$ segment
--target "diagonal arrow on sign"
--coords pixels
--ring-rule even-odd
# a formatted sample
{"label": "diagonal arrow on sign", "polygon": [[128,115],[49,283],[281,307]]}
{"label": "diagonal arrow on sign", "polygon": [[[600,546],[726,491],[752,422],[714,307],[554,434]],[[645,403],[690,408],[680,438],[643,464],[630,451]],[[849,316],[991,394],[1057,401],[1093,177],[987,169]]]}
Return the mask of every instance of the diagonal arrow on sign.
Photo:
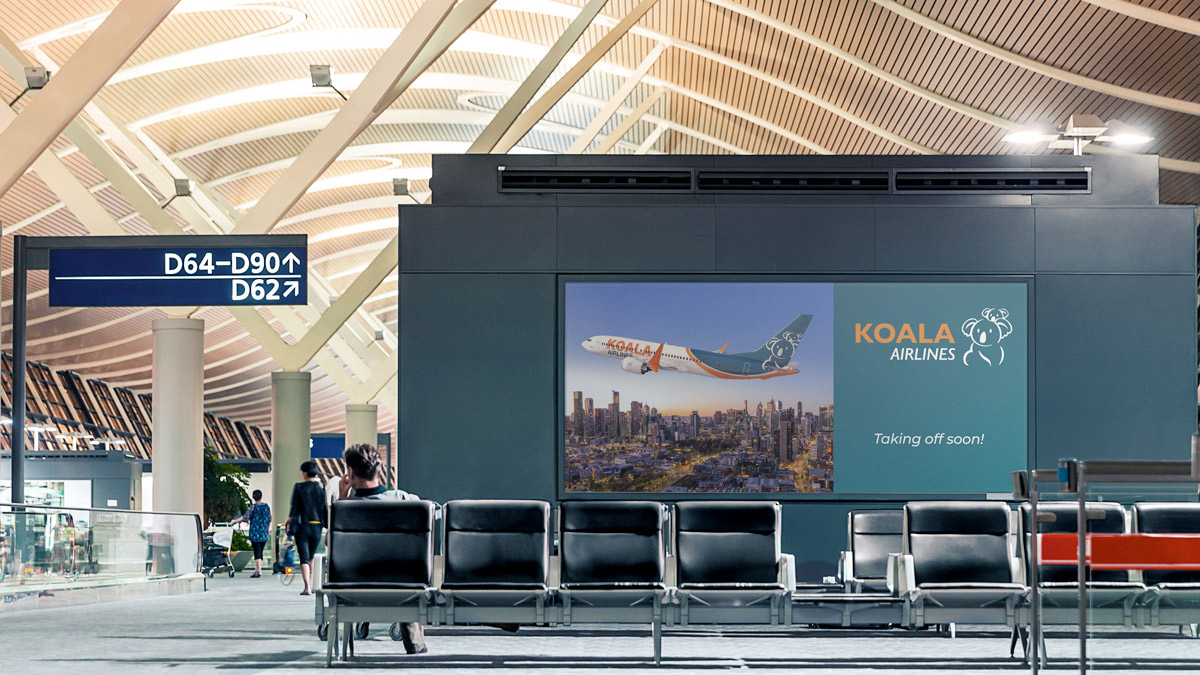
{"label": "diagonal arrow on sign", "polygon": [[299,296],[300,285],[299,281],[286,281],[283,297],[295,296]]}

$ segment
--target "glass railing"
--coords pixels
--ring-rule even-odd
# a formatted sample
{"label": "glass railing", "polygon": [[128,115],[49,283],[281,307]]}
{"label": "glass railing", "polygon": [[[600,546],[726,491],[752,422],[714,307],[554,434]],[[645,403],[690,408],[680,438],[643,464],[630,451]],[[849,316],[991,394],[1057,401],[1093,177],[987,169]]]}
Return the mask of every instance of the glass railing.
{"label": "glass railing", "polygon": [[194,514],[144,512],[109,509],[86,509],[0,503],[0,591],[9,591],[16,587],[37,587],[169,578],[198,573],[202,562],[202,543],[199,517]]}

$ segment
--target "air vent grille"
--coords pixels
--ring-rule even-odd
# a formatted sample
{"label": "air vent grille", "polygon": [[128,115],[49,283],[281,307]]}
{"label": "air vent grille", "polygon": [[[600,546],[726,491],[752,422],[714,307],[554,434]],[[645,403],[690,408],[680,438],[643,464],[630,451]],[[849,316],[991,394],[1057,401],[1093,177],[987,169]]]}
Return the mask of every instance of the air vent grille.
{"label": "air vent grille", "polygon": [[625,169],[558,169],[554,168],[534,169],[502,168],[499,173],[499,191],[505,192],[692,192],[692,171],[687,169],[678,170],[670,169],[659,170]]}
{"label": "air vent grille", "polygon": [[576,193],[687,193],[730,194],[980,194],[1087,194],[1091,192],[1091,168],[1065,169],[977,169],[819,170],[785,170],[658,168],[499,168],[499,192]]}
{"label": "air vent grille", "polygon": [[697,172],[696,190],[700,192],[745,193],[887,193],[889,189],[889,174],[885,171],[870,172],[832,171],[705,171]]}
{"label": "air vent grille", "polygon": [[895,176],[895,192],[900,193],[1000,193],[1019,194],[1042,193],[1090,193],[1090,170],[1085,168],[1064,170],[1015,170],[1007,171],[965,170],[942,171],[916,170],[897,170]]}

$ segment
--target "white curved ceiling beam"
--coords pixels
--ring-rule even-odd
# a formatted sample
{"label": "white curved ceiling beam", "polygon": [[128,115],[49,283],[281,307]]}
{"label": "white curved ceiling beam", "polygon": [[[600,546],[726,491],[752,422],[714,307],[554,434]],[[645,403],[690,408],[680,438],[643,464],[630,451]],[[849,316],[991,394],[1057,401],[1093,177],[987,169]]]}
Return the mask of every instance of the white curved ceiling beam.
{"label": "white curved ceiling beam", "polygon": [[[64,359],[91,352],[102,351],[110,349],[151,336],[151,333],[139,333],[112,341],[82,348],[71,349],[55,352],[37,354],[37,359],[50,360]],[[230,317],[215,324],[205,326],[205,331],[215,331],[223,328],[234,322],[234,318]]]}
{"label": "white curved ceiling beam", "polygon": [[574,17],[569,25],[526,77],[468,149],[468,153],[490,153],[517,120],[521,113],[556,69],[569,54],[572,48],[609,0],[589,0],[588,4]]}
{"label": "white curved ceiling beam", "polygon": [[924,88],[900,77],[813,35],[756,10],[731,0],[704,0],[708,3],[748,18],[822,50],[875,76],[938,105],[946,107],[984,122],[1004,128],[1013,129],[1021,128],[1021,124],[961,103],[955,100]]}
{"label": "white curved ceiling beam", "polygon": [[650,69],[656,63],[667,47],[666,43],[659,42],[643,59],[638,66],[622,83],[615,92],[596,114],[578,137],[567,150],[567,154],[582,154],[590,146],[592,142],[622,105],[624,101],[642,81]]}
{"label": "white curved ceiling beam", "polygon": [[[297,26],[308,18],[303,11],[290,8],[271,5],[254,4],[260,0],[183,0],[172,10],[171,15],[204,12],[233,11],[239,10],[246,11],[253,10],[275,12],[287,16],[287,22],[250,34],[257,37],[290,29]],[[68,24],[63,25],[21,41],[19,46],[23,49],[31,49],[49,42],[94,31],[108,16],[111,12],[102,12]]]}
{"label": "white curved ceiling beam", "polygon": [[1147,7],[1123,0],[1081,0],[1107,10],[1118,13],[1149,23],[1165,27],[1177,31],[1200,36],[1200,21],[1186,18],[1181,16]]}
{"label": "white curved ceiling beam", "polygon": [[0,155],[0,195],[4,194],[39,157],[75,118],[150,34],[167,16],[180,0],[131,0],[121,2],[90,35],[23,111],[0,135],[0,146],[5,149]]}
{"label": "white curved ceiling beam", "polygon": [[571,89],[602,59],[657,2],[657,0],[641,0],[589,49],[586,54],[523,111],[504,132],[490,151],[494,153],[506,153],[520,142],[523,137],[530,132],[539,121],[546,116]]}
{"label": "white curved ceiling beam", "polygon": [[645,98],[633,112],[628,115],[599,143],[589,151],[593,154],[604,154],[610,151],[622,137],[628,133],[636,124],[662,97],[664,93],[662,89],[657,89],[649,96]]}
{"label": "white curved ceiling beam", "polygon": [[[139,358],[152,357],[154,348],[150,348],[109,358],[69,364],[71,370],[89,370]],[[205,346],[203,350],[204,354],[211,354],[248,337],[248,333],[242,331],[234,336],[218,343]],[[216,330],[234,321],[231,317],[228,321],[212,326],[205,325],[205,332]],[[254,353],[250,351],[238,352],[237,358],[242,358]],[[213,366],[222,365],[221,361],[204,364],[206,369]],[[38,359],[50,359],[52,355],[39,355]],[[134,337],[142,338],[147,336],[146,332]]]}
{"label": "white curved ceiling beam", "polygon": [[994,45],[942,23],[892,0],[870,0],[878,5],[932,32],[1003,61],[1069,84],[1142,104],[1192,115],[1200,115],[1200,102],[1191,102],[1145,92],[1091,78],[1049,65]]}
{"label": "white curved ceiling beam", "polygon": [[[305,195],[341,188],[375,184],[390,184],[393,178],[407,178],[411,180],[429,180],[432,176],[431,167],[400,167],[397,160],[393,166],[343,174],[321,179],[315,182],[305,191]],[[260,199],[252,199],[234,206],[236,210],[244,211],[252,208],[259,203]]]}
{"label": "white curved ceiling beam", "polygon": [[[355,91],[315,139],[308,143],[295,161],[266,191],[254,207],[242,217],[234,229],[235,233],[263,234],[269,232],[299,200],[307,190],[336,159],[383,110],[390,106],[397,96],[446,49],[451,41],[471,24],[456,26],[451,18],[446,27],[454,36],[444,35],[437,40],[451,38],[443,44],[433,39],[455,6],[453,0],[425,0],[406,24],[395,41],[379,59]],[[427,64],[418,62],[428,43],[435,51]],[[467,10],[467,16],[473,24],[476,14]],[[465,0],[462,6],[470,8],[475,0]],[[480,14],[491,2],[484,2]]]}

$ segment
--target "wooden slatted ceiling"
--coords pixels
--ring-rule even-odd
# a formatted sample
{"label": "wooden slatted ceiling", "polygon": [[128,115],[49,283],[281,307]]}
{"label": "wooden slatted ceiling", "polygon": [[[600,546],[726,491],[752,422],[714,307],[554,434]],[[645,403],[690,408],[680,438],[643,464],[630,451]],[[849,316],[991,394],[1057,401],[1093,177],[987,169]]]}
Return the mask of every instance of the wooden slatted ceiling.
{"label": "wooden slatted ceiling", "polygon": [[[690,129],[665,132],[654,147],[676,153],[747,152],[797,154],[812,152],[789,134],[839,153],[907,153],[907,148],[763,79],[776,78],[912,142],[952,153],[1005,153],[1025,151],[1000,142],[1003,130],[927,101],[784,32],[703,0],[661,0],[640,25],[745,65],[740,71],[677,46],[668,49],[649,73],[710,100],[706,103],[676,92],[652,112]],[[1200,160],[1200,119],[1101,94],[1029,71],[964,46],[910,22],[870,0],[743,0],[745,5],[835,45],[918,86],[1011,120],[1062,122],[1071,112],[1089,112],[1144,128],[1157,138],[1149,150],[1180,159]],[[1179,67],[1200,52],[1200,40],[1074,0],[1031,3],[1015,0],[902,0],[903,4],[994,45],[1076,73],[1145,91],[1192,101],[1200,98],[1196,68]],[[343,73],[367,71],[381,52],[348,44],[346,49],[255,57],[195,66],[109,85],[99,99],[126,122],[197,100],[252,86],[307,77],[307,64],[327,62]],[[155,311],[50,309],[42,296],[34,301],[35,316],[55,316],[35,327],[41,341],[30,350],[50,354],[87,346],[73,331],[113,321],[94,337],[94,349],[64,358],[81,365],[144,349]],[[147,127],[147,134],[170,154],[250,129],[340,108],[333,97],[306,96],[202,112]],[[280,24],[285,16],[272,10],[246,9],[172,16],[133,57],[134,65]],[[243,336],[210,355],[209,377],[217,378],[208,397],[232,414],[269,415],[269,364],[230,374],[266,358],[250,338]],[[203,182],[299,153],[317,134],[314,130],[232,145],[183,159],[183,167]],[[417,7],[416,1],[331,6],[319,0],[288,0],[277,5],[301,9],[308,17],[291,31],[382,27],[398,30]],[[19,39],[112,6],[112,2],[14,0],[0,7],[0,29]],[[355,277],[338,273],[366,265],[393,231],[381,230],[333,238],[313,245],[313,263],[342,289]],[[499,9],[489,12],[472,30],[546,46],[554,42],[568,21],[562,17]],[[535,65],[532,59],[451,50],[431,70],[517,82]],[[563,101],[547,116],[550,121],[582,129],[623,81],[609,72],[593,71],[572,90],[597,102]],[[481,125],[430,121],[420,123],[375,125],[357,143],[429,140],[471,142]],[[461,103],[462,91],[411,88],[392,107],[470,111],[501,106],[505,97],[482,92]],[[0,201],[0,221],[13,224],[53,206],[56,197],[31,173]],[[307,194],[291,213],[297,214],[391,193],[383,182]],[[391,207],[332,214],[286,227],[315,235],[394,215]],[[654,39],[632,33],[620,40],[604,61],[632,71],[655,45]],[[344,397],[318,368],[314,417],[336,427]],[[1162,198],[1166,202],[1200,200],[1200,176],[1163,171]],[[243,178],[216,189],[233,203],[254,200],[281,172]],[[27,227],[26,234],[80,234],[82,229],[68,209],[58,209]],[[527,147],[562,152],[575,136],[539,127],[523,140]],[[1200,19],[1200,5],[1192,0],[1139,0],[1139,5]],[[77,152],[63,160],[85,185],[98,186],[104,178]],[[130,206],[109,186],[94,195],[116,218],[130,216]],[[145,357],[115,363],[125,382],[148,379]],[[44,46],[61,63],[87,36],[79,34]],[[335,162],[326,178],[380,166],[363,158]],[[580,56],[607,32],[607,24],[591,26],[572,52]],[[626,144],[639,144],[655,127],[643,120],[625,137]],[[637,0],[613,0],[604,14],[619,19]],[[241,328],[233,323],[214,332],[210,345],[234,338]],[[368,305],[383,320],[396,320],[388,299]],[[429,155],[402,155],[403,167],[428,166]],[[11,100],[20,87],[0,74],[0,94]],[[628,111],[651,92],[644,83],[624,102]],[[229,317],[226,310],[211,308],[201,313],[214,324]],[[124,225],[131,231],[151,231],[138,216]],[[751,115],[787,131],[783,135],[744,118]],[[396,282],[384,282],[375,293],[393,292]],[[410,181],[414,193],[427,189],[426,181]],[[605,124],[609,131],[624,117],[620,113]]]}

